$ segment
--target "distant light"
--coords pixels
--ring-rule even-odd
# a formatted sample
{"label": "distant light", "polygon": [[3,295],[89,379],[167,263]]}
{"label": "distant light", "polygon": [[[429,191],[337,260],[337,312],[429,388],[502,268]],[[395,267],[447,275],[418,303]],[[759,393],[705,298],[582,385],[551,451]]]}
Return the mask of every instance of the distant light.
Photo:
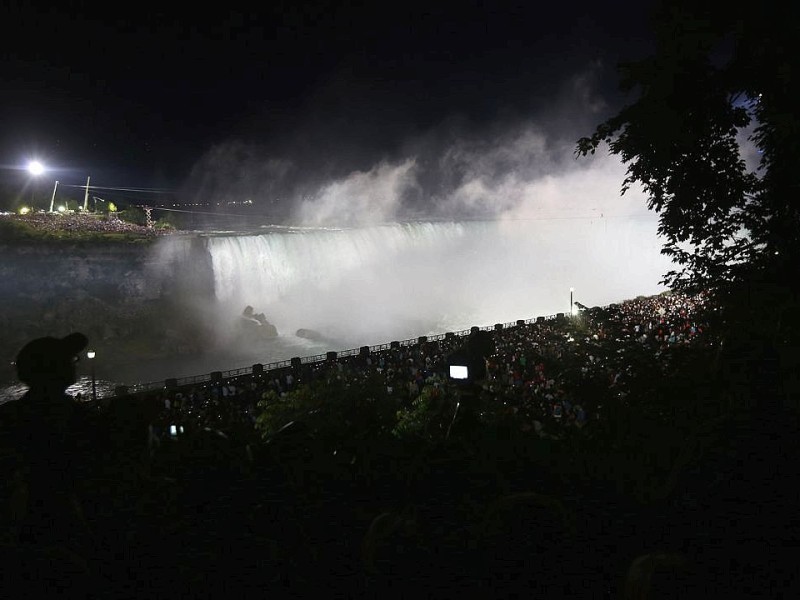
{"label": "distant light", "polygon": [[59,206],[58,206],[57,210],[62,213],[65,212],[66,208],[65,206],[61,205]]}
{"label": "distant light", "polygon": [[43,173],[45,170],[44,165],[40,162],[35,160],[28,163],[28,170],[32,175],[37,176]]}
{"label": "distant light", "polygon": [[25,215],[29,213],[31,209],[30,208],[26,206],[22,206],[19,210],[19,214],[24,215]]}
{"label": "distant light", "polygon": [[570,287],[570,292],[574,292],[574,287]]}
{"label": "distant light", "polygon": [[91,350],[87,351],[87,358],[92,359],[94,359],[96,355],[96,353],[94,350]]}

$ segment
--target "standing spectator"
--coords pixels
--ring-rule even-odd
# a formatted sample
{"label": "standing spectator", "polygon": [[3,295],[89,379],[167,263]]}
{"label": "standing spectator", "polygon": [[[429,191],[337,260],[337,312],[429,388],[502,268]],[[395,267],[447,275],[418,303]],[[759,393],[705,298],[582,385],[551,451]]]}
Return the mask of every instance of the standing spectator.
{"label": "standing spectator", "polygon": [[[37,581],[62,569],[83,571],[85,564],[81,557],[90,547],[92,539],[83,511],[79,490],[83,474],[81,468],[88,466],[91,454],[98,451],[96,442],[99,432],[95,418],[85,405],[80,405],[64,391],[76,381],[75,363],[88,341],[85,335],[75,332],[63,338],[45,337],[33,340],[22,348],[15,359],[18,378],[30,388],[19,400],[7,402],[0,409],[2,455],[6,473],[13,483],[7,505],[13,538],[18,545],[40,549],[57,547],[63,556],[72,558],[47,565],[48,573],[28,572],[23,576]],[[5,565],[12,572],[18,567]],[[19,568],[35,568],[29,564]]]}

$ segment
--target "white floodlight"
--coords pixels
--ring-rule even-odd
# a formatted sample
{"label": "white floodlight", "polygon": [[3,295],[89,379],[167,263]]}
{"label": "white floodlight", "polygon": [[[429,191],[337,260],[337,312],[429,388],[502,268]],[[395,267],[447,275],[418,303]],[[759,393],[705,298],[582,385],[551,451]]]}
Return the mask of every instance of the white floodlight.
{"label": "white floodlight", "polygon": [[35,176],[41,175],[46,170],[43,164],[37,160],[33,160],[28,163],[27,169],[30,173]]}

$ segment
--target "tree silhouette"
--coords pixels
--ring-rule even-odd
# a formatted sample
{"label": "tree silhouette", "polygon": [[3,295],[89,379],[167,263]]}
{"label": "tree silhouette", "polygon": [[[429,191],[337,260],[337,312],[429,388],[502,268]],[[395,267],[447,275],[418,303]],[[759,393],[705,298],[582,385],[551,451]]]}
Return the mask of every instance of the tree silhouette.
{"label": "tree silhouette", "polygon": [[[767,336],[771,343],[788,341],[797,333],[797,261],[800,245],[800,207],[797,202],[800,122],[797,111],[800,30],[797,5],[769,3],[748,6],[747,13],[720,6],[683,0],[661,3],[651,16],[656,36],[656,52],[646,60],[620,65],[621,89],[638,93],[636,100],[596,128],[594,133],[577,141],[577,155],[594,154],[602,142],[628,166],[621,190],[640,184],[647,195],[648,207],[660,214],[658,231],[665,241],[662,252],[674,259],[675,269],[665,274],[662,282],[675,289],[710,292],[718,302],[728,323]],[[748,152],[757,159],[748,161]]]}

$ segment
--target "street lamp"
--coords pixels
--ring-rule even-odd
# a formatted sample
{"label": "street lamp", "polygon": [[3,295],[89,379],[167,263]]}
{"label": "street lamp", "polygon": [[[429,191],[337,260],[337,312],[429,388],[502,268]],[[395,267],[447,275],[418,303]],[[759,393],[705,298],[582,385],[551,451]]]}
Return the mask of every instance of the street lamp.
{"label": "street lamp", "polygon": [[92,399],[95,404],[97,399],[96,390],[95,365],[94,359],[97,353],[93,350],[89,350],[87,353],[87,357],[90,361],[91,370],[92,388]]}
{"label": "street lamp", "polygon": [[574,308],[573,299],[574,287],[570,287],[570,315],[574,315]]}
{"label": "street lamp", "polygon": [[59,182],[60,181],[56,180],[51,199],[49,211],[51,213],[53,212],[54,202],[56,195],[57,189]]}

